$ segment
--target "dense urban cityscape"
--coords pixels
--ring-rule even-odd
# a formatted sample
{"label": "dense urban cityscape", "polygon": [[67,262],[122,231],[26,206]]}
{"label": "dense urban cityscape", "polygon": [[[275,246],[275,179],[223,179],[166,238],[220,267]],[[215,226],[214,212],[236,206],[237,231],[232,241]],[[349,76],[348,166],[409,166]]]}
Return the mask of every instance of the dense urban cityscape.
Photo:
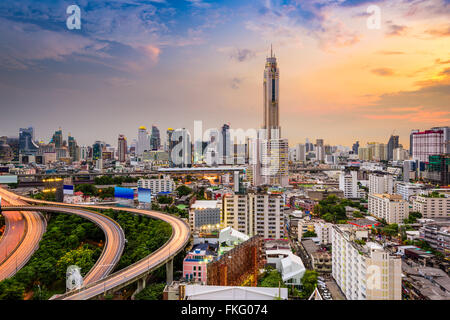
{"label": "dense urban cityscape", "polygon": [[[325,136],[303,137],[301,143],[291,143],[285,134],[284,118],[289,117],[282,105],[283,67],[290,68],[277,55],[277,47],[271,44],[260,63],[259,91],[250,93],[256,97],[263,93],[262,105],[253,115],[262,125],[257,128],[234,128],[229,118],[217,117],[218,128],[206,128],[200,119],[177,128],[163,128],[156,115],[152,123],[134,114],[141,123],[132,136],[125,134],[121,127],[114,127],[115,140],[105,141],[94,128],[83,126],[91,140],[88,144],[77,142],[78,131],[69,132],[63,126],[37,131],[33,123],[28,127],[18,127],[14,136],[0,131],[0,300],[364,300],[450,300],[450,126],[440,120],[425,128],[420,122],[409,130],[409,136],[401,135],[393,127],[383,140],[371,140],[354,132],[352,146],[328,142]],[[124,123],[134,115],[122,114]],[[201,311],[183,310],[191,315]]]}

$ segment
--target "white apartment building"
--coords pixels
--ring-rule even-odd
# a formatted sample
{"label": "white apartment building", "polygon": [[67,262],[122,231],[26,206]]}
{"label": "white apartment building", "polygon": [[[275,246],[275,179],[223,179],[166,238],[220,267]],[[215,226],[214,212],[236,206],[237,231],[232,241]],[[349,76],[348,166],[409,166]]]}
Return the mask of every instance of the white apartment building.
{"label": "white apartment building", "polygon": [[333,224],[322,221],[318,222],[314,222],[314,229],[317,236],[319,238],[320,244],[327,245],[331,243],[331,231],[332,225]]}
{"label": "white apartment building", "polygon": [[450,217],[450,195],[443,193],[438,193],[438,195],[418,195],[413,202],[413,211],[417,211],[421,213],[423,218],[429,218]]}
{"label": "white apartment building", "polygon": [[221,201],[217,200],[196,200],[191,206],[189,210],[189,223],[192,231],[196,231],[200,230],[205,227],[208,228],[212,228],[217,230],[220,226],[221,218]]}
{"label": "white apartment building", "polygon": [[167,176],[161,179],[140,179],[138,182],[138,188],[141,188],[150,189],[152,194],[157,194],[161,192],[171,192],[175,189],[175,185],[174,180]]}
{"label": "white apartment building", "polygon": [[394,185],[393,176],[388,174],[378,174],[374,173],[376,174],[370,174],[369,177],[369,194],[383,194],[385,193],[392,194]]}
{"label": "white apartment building", "polygon": [[252,236],[257,234],[266,238],[279,239],[284,237],[284,201],[281,195],[266,194],[258,193],[249,193],[247,194],[240,194],[226,195],[223,200],[223,224],[226,228],[229,226],[238,231]]}
{"label": "white apartment building", "polygon": [[352,170],[352,171],[345,172],[341,172],[339,178],[339,189],[343,191],[344,193],[344,197],[347,198],[358,198],[358,194],[357,175],[357,171]]}
{"label": "white apartment building", "polygon": [[401,195],[404,200],[409,201],[410,197],[421,193],[425,185],[421,184],[405,182],[398,182],[396,185],[396,194]]}
{"label": "white apartment building", "polygon": [[369,194],[368,201],[368,213],[380,219],[384,219],[388,224],[397,223],[395,224],[403,223],[404,219],[408,218],[409,214],[409,205],[407,201],[403,200],[400,195],[388,194]]}
{"label": "white apartment building", "polygon": [[[348,300],[401,300],[401,258],[396,256],[392,256],[378,244],[373,242],[365,242],[368,236],[368,230],[360,230],[356,231],[354,226],[348,225],[333,225],[332,230],[332,275],[340,288]],[[356,243],[355,240],[360,240],[360,243]]]}

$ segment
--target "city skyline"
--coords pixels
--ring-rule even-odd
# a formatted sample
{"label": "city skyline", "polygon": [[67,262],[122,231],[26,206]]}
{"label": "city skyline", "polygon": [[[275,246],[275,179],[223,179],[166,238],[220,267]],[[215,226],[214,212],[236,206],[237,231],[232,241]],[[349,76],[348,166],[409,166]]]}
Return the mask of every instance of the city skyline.
{"label": "city skyline", "polygon": [[[160,129],[185,127],[191,131],[194,120],[204,121],[204,127],[220,127],[224,123],[230,123],[232,128],[258,128],[262,126],[261,65],[270,52],[270,42],[274,47],[281,72],[280,126],[291,145],[304,142],[305,138],[322,138],[328,144],[351,146],[357,139],[363,144],[369,141],[387,142],[394,129],[404,147],[409,147],[409,131],[445,125],[450,121],[448,102],[450,83],[446,45],[449,36],[446,15],[450,9],[449,0],[433,0],[426,3],[405,1],[288,1],[211,2],[205,1],[118,1],[116,5],[99,4],[96,8],[80,0],[82,30],[67,30],[65,24],[67,4],[63,1],[34,3],[30,1],[1,3],[0,8],[1,41],[0,90],[2,97],[1,135],[17,136],[18,128],[33,125],[38,137],[47,141],[59,126],[72,134],[80,144],[91,144],[96,138],[114,144],[119,133],[133,139],[139,126],[157,124]],[[381,9],[381,26],[380,30],[367,28],[368,4],[376,4]],[[175,86],[178,94],[172,95]]]}

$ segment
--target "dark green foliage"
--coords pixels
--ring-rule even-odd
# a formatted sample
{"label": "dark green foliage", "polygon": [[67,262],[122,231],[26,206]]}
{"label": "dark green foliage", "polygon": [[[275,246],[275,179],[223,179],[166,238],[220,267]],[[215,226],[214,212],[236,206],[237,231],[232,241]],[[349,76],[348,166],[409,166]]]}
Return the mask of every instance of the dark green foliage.
{"label": "dark green foliage", "polygon": [[281,288],[285,288],[287,287],[284,283],[282,279],[281,274],[275,269],[271,267],[266,267],[264,274],[259,278],[258,282],[258,286],[261,287],[267,287],[276,288],[280,286]]}
{"label": "dark green foliage", "polygon": [[[39,248],[33,255],[27,265],[17,272],[15,276],[9,279],[0,282],[0,297],[17,289],[24,291],[31,289],[36,293],[38,289],[37,284],[41,286],[40,295],[34,299],[48,299],[53,293],[57,292],[62,293],[65,289],[65,275],[66,270],[62,268],[57,268],[58,262],[64,255],[70,255],[72,251],[80,250],[89,252],[90,256],[90,260],[83,262],[82,273],[85,273],[90,270],[101,253],[101,249],[85,243],[80,249],[81,243],[88,239],[94,241],[104,241],[104,236],[102,231],[93,223],[76,216],[63,214],[52,214],[47,226],[47,230],[39,244]],[[76,264],[81,262],[75,258],[72,261]]]}
{"label": "dark green foliage", "polygon": [[121,258],[115,270],[119,270],[142,259],[159,248],[167,242],[171,235],[172,229],[170,225],[163,221],[149,218],[142,216],[124,212],[119,212],[111,210],[104,210],[103,213],[119,223],[125,233],[127,241]]}
{"label": "dark green foliage", "polygon": [[302,289],[300,295],[300,297],[304,299],[308,299],[311,295],[315,289],[317,285],[317,279],[318,275],[317,271],[313,270],[306,270],[304,275],[303,276],[301,281],[302,285]]}
{"label": "dark green foliage", "polygon": [[147,286],[144,290],[137,294],[135,298],[138,300],[162,300],[163,296],[163,291],[165,287],[165,283],[154,283],[147,285]]}
{"label": "dark green foliage", "polygon": [[185,196],[190,194],[192,193],[192,189],[184,185],[180,185],[182,186],[179,186],[176,190],[179,197]]}
{"label": "dark green foliage", "polygon": [[317,234],[315,232],[311,231],[307,231],[303,233],[302,237],[304,238],[313,237],[317,237]]}

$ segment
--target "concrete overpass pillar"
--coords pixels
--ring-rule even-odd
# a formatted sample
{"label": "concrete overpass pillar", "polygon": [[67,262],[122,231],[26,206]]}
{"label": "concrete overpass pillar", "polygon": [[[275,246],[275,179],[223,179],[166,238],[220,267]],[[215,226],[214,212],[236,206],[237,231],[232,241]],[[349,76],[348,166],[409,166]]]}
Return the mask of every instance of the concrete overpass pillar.
{"label": "concrete overpass pillar", "polygon": [[141,291],[145,289],[146,285],[146,277],[144,277],[137,280],[137,287],[136,291],[132,294],[131,299],[134,300],[135,295],[136,295],[141,292]]}
{"label": "concrete overpass pillar", "polygon": [[166,282],[169,286],[172,283],[173,279],[173,258],[166,263]]}

